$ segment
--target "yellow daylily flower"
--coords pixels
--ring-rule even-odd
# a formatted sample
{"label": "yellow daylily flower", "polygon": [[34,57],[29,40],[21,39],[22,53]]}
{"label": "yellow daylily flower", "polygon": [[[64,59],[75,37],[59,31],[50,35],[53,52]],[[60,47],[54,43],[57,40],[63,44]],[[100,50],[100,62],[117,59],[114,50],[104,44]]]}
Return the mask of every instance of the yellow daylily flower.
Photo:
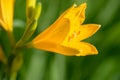
{"label": "yellow daylily flower", "polygon": [[89,37],[95,33],[100,27],[100,25],[96,24],[88,24],[82,25],[82,23],[83,23],[85,19],[85,15],[86,3],[85,3],[81,4],[81,5],[77,7],[75,4],[63,13],[50,27],[41,33],[36,37],[35,37],[29,45],[30,46],[34,47],[35,48],[43,50],[50,51],[58,53],[69,56],[74,56],[72,55],[79,56],[83,56],[87,55],[96,54],[98,53],[97,49],[92,45],[88,43],[84,42],[80,42],[83,40]]}
{"label": "yellow daylily flower", "polygon": [[14,4],[14,0],[0,0],[0,25],[3,29],[7,31],[12,32],[13,28],[12,29],[13,23],[13,12]]}

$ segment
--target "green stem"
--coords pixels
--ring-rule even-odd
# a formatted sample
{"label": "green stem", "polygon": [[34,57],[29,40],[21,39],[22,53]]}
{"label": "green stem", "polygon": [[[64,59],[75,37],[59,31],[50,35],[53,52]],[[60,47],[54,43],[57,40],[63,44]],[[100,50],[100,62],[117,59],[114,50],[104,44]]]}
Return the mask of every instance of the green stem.
{"label": "green stem", "polygon": [[7,31],[8,36],[10,41],[11,46],[14,47],[15,43],[14,36],[13,37],[13,32]]}
{"label": "green stem", "polygon": [[10,76],[10,80],[16,80],[17,76],[17,72],[12,72]]}
{"label": "green stem", "polygon": [[23,54],[20,52],[17,53],[19,54],[12,54],[9,56],[8,63],[6,66],[5,70],[5,74],[6,78],[5,76],[6,79],[3,80],[16,80],[17,78],[17,74],[21,67],[23,62]]}

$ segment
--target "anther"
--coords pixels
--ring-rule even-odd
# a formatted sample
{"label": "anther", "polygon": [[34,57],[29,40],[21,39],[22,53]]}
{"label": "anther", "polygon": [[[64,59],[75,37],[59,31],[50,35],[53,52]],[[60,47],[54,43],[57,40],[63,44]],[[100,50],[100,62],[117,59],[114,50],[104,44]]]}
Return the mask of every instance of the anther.
{"label": "anther", "polygon": [[78,31],[77,34],[78,36],[80,33],[80,31]]}
{"label": "anther", "polygon": [[68,38],[68,42],[70,42],[72,38],[69,36]]}
{"label": "anther", "polygon": [[73,36],[76,37],[77,35],[75,31],[74,30]]}

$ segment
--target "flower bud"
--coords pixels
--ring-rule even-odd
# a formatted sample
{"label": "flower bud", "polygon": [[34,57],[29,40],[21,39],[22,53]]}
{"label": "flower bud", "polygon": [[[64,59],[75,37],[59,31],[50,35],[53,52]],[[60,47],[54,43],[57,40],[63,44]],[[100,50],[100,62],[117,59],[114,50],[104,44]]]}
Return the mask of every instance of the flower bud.
{"label": "flower bud", "polygon": [[36,5],[36,0],[27,0],[26,3],[26,10],[27,20],[31,19],[31,18],[33,14],[34,9]]}

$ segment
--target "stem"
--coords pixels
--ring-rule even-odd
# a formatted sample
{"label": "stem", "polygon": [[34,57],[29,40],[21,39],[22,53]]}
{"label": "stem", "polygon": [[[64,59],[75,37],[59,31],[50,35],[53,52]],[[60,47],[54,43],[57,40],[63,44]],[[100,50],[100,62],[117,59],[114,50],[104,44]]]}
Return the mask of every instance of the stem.
{"label": "stem", "polygon": [[23,62],[23,56],[21,52],[18,52],[18,54],[12,54],[10,55],[8,60],[8,64],[6,65],[5,74],[6,78],[5,76],[6,79],[1,79],[4,80],[16,80],[17,78],[17,74],[21,67]]}
{"label": "stem", "polygon": [[16,80],[17,76],[17,72],[13,72],[12,74],[11,72],[10,79],[11,80]]}
{"label": "stem", "polygon": [[13,32],[11,31],[7,31],[8,36],[10,41],[11,46],[14,47],[15,43],[14,36],[13,37]]}

